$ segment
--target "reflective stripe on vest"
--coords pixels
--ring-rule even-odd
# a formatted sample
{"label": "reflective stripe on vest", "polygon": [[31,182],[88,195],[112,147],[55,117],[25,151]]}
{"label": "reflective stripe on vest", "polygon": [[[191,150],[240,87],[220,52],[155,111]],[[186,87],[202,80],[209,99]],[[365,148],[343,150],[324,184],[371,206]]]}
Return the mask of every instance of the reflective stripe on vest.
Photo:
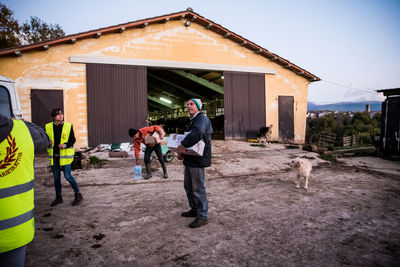
{"label": "reflective stripe on vest", "polygon": [[27,212],[16,217],[15,217],[5,220],[0,221],[0,231],[17,226],[29,221],[30,220],[34,217],[34,212],[35,211],[31,210]]}
{"label": "reflective stripe on vest", "polygon": [[0,144],[0,253],[12,250],[23,246],[32,241],[34,234],[34,191],[33,187],[34,171],[34,145],[29,130],[23,121],[13,120],[13,127],[11,133]]}
{"label": "reflective stripe on vest", "polygon": [[14,186],[6,188],[0,189],[0,199],[24,193],[32,189],[33,189],[34,184],[34,180],[31,181],[24,184],[21,184]]}
{"label": "reflective stripe on vest", "polygon": [[[73,146],[72,148],[70,148],[60,149],[60,166],[68,165],[72,163],[74,158],[75,150]],[[72,126],[72,124],[65,122],[64,121],[61,136],[60,144],[64,144],[68,142],[68,141]],[[54,145],[54,124],[55,123],[51,122],[47,124],[46,125],[46,132],[50,139],[53,143]],[[52,165],[54,164],[53,157],[53,146],[52,146],[47,149],[49,156],[51,166]]]}

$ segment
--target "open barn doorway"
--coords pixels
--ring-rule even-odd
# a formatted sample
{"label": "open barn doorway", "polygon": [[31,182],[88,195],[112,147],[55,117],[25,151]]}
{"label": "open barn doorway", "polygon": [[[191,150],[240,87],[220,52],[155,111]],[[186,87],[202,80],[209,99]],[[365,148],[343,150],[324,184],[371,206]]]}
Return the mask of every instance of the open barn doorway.
{"label": "open barn doorway", "polygon": [[222,71],[190,70],[164,69],[148,68],[147,73],[147,105],[148,111],[147,119],[149,125],[157,124],[162,125],[167,133],[183,133],[188,122],[188,117],[186,105],[189,98],[201,98],[203,105],[202,111],[210,118],[214,130],[213,139],[224,139],[224,77]]}

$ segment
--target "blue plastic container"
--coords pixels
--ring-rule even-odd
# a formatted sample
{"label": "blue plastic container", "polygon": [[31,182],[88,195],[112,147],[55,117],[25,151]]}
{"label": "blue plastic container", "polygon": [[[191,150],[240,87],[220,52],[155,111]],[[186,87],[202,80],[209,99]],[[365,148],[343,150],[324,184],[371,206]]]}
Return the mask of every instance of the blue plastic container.
{"label": "blue plastic container", "polygon": [[134,170],[134,178],[135,180],[139,180],[142,179],[142,169],[140,163],[139,165],[135,165]]}

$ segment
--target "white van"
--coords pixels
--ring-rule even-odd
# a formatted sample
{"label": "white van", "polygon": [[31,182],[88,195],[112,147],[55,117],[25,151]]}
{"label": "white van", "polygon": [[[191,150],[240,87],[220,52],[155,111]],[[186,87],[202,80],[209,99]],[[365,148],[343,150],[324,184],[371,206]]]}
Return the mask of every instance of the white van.
{"label": "white van", "polygon": [[18,95],[16,90],[14,81],[6,77],[0,75],[0,114],[10,118],[22,119],[22,111],[21,106]]}

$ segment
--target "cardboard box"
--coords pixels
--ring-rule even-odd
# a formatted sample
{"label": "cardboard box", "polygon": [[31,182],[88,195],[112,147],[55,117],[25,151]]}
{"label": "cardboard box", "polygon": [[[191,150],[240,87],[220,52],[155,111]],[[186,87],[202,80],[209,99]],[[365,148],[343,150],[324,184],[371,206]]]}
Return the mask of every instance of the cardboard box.
{"label": "cardboard box", "polygon": [[154,144],[159,144],[161,142],[160,135],[159,136],[158,132],[154,132],[153,134],[149,134],[145,137],[144,141],[146,145],[151,144],[149,145]]}
{"label": "cardboard box", "polygon": [[[180,144],[187,134],[170,134],[169,138],[168,139],[167,147],[174,151],[174,152],[178,153],[177,148]],[[204,141],[200,140],[198,143],[193,146],[189,148],[186,148],[186,152],[182,154],[201,156],[203,155],[205,145]]]}

